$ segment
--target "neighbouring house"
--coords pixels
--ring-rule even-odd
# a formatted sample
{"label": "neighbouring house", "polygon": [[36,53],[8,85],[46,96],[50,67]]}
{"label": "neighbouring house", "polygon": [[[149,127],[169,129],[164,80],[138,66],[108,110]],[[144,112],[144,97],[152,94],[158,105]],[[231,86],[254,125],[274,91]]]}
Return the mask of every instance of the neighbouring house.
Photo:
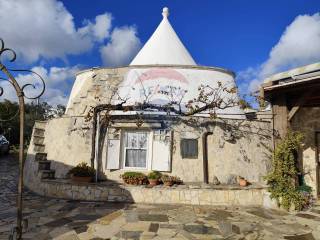
{"label": "neighbouring house", "polygon": [[241,176],[253,183],[263,183],[263,178],[271,168],[271,132],[270,118],[247,119],[245,113],[239,106],[234,73],[222,68],[201,66],[197,65],[173,29],[168,19],[168,8],[163,8],[163,19],[151,37],[133,60],[128,66],[109,68],[104,67],[85,70],[77,73],[64,116],[44,122],[38,122],[35,126],[26,162],[25,173],[25,183],[33,190],[39,182],[34,178],[47,179],[65,179],[70,168],[84,161],[94,166],[98,173],[98,180],[120,181],[120,175],[127,171],[140,171],[145,173],[155,170],[180,177],[184,182],[197,182],[212,183],[216,178],[223,184],[233,184],[236,176]]}
{"label": "neighbouring house", "polygon": [[275,146],[279,140],[287,133],[289,129],[303,133],[304,137],[304,141],[302,149],[299,155],[300,185],[304,182],[313,188],[315,195],[319,195],[320,191],[319,169],[320,139],[320,63],[313,64],[297,68],[271,76],[264,81],[261,90],[262,97],[271,103],[273,115],[274,142]]}

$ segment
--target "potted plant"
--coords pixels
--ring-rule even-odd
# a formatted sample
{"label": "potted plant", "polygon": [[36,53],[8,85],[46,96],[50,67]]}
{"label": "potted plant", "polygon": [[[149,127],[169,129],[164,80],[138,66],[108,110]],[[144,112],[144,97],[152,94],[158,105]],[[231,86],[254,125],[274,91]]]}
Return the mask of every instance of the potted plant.
{"label": "potted plant", "polygon": [[138,172],[125,172],[124,174],[120,175],[120,176],[126,184],[135,185],[142,185],[147,184],[147,176],[146,178],[145,174]]}
{"label": "potted plant", "polygon": [[248,181],[243,177],[239,176],[239,185],[242,187],[244,187],[248,185]]}
{"label": "potted plant", "polygon": [[175,177],[167,175],[162,175],[161,178],[161,180],[165,186],[172,186],[175,182]]}
{"label": "potted plant", "polygon": [[174,184],[182,184],[183,182],[180,178],[176,176],[172,176],[172,177]]}
{"label": "potted plant", "polygon": [[149,182],[149,185],[154,186],[156,186],[159,182],[160,177],[161,179],[161,173],[157,171],[153,171],[149,173],[147,177]]}
{"label": "potted plant", "polygon": [[70,169],[68,173],[71,175],[71,179],[74,181],[79,182],[91,182],[93,177],[95,176],[95,169],[89,166],[88,165],[87,163],[83,162],[82,162],[75,167],[71,169]]}

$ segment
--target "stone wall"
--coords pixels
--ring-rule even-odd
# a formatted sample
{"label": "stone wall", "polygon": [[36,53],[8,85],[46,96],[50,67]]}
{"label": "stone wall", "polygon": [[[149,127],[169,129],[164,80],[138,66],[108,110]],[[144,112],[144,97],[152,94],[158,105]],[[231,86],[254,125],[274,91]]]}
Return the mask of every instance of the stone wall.
{"label": "stone wall", "polygon": [[316,160],[317,162],[316,151],[316,131],[320,132],[320,107],[312,107],[314,108],[308,107],[310,108],[300,108],[293,118],[291,126],[293,130],[302,132],[304,136],[304,141],[301,154],[300,155],[304,176],[305,181],[307,185],[311,186],[315,194],[317,190],[317,171],[317,167]]}
{"label": "stone wall", "polygon": [[[235,175],[244,177],[250,181],[255,182],[263,182],[263,178],[271,169],[272,150],[271,139],[271,127],[269,122],[257,121],[246,121],[241,123],[239,130],[235,130],[235,137],[233,141],[227,141],[223,139],[226,129],[219,127],[214,128],[213,135],[209,135],[208,144],[209,170],[209,180],[212,181],[213,176],[217,176],[220,181],[224,183],[228,183],[230,175]],[[237,121],[232,124],[239,124]]]}
{"label": "stone wall", "polygon": [[[93,201],[133,202],[138,203],[163,204],[180,204],[203,205],[235,205],[248,206],[252,205],[276,208],[275,203],[270,200],[269,194],[264,186],[254,184],[248,187],[241,188],[236,186],[217,186],[213,187],[197,185],[176,185],[172,187],[164,187],[160,185],[153,188],[149,188],[145,186],[134,186],[126,185],[109,181],[96,184],[94,183],[85,184],[81,183],[75,183],[69,180],[62,179],[50,180],[40,179],[38,168],[38,164],[34,157],[36,153],[32,136],[25,165],[24,178],[26,186],[31,190],[43,196],[67,199]],[[85,160],[89,161],[89,135],[85,131],[83,136],[73,135],[86,130],[75,130],[76,124],[74,118],[61,118],[42,123],[36,123],[36,125],[41,124],[41,128],[45,128],[45,149],[55,168],[57,176],[64,177],[68,169],[79,162]],[[181,137],[191,133],[189,132],[177,131]],[[189,170],[181,168],[177,165],[176,173]],[[201,174],[195,171],[192,174]],[[186,173],[185,177],[190,174]],[[199,171],[203,169],[198,168]]]}
{"label": "stone wall", "polygon": [[[213,182],[213,176],[216,176],[223,183],[227,183],[230,179],[231,175],[242,176],[252,182],[263,182],[262,178],[269,170],[271,166],[270,150],[271,144],[270,123],[259,121],[244,121],[228,120],[228,123],[221,121],[217,121],[208,128],[214,133],[208,137],[208,146],[209,182]],[[67,172],[71,167],[76,165],[81,162],[86,162],[90,164],[91,144],[91,125],[86,123],[82,117],[65,117],[48,121],[45,132],[45,150],[48,160],[52,161],[51,168],[56,170],[56,178],[65,178]],[[172,166],[170,174],[179,176],[185,182],[203,182],[203,156],[202,135],[205,129],[191,127],[184,124],[180,124],[172,126],[174,138],[172,161]],[[198,158],[194,159],[182,159],[180,152],[180,139],[189,135],[198,139]],[[119,177],[125,170],[105,170],[106,154],[106,144],[104,144],[104,149],[102,152],[102,171],[109,180],[121,181]],[[231,141],[224,140],[225,128],[230,125],[239,126],[237,130],[233,130],[234,139]]]}
{"label": "stone wall", "polygon": [[96,106],[97,104],[108,103],[110,102],[110,96],[114,93],[114,89],[123,81],[125,75],[128,70],[128,67],[121,68],[114,68],[94,69],[80,73],[77,76],[71,92],[70,98],[67,106],[66,113],[67,116],[82,116],[86,115],[92,106]]}
{"label": "stone wall", "polygon": [[80,117],[67,117],[63,118],[59,118],[48,121],[45,132],[45,140],[44,142],[46,147],[47,159],[51,161],[51,168],[56,170],[55,177],[58,178],[65,178],[67,173],[70,168],[82,162],[86,162],[90,165],[91,147],[91,133],[92,131],[89,125],[84,122],[84,118]]}
{"label": "stone wall", "polygon": [[262,206],[272,208],[276,208],[276,204],[270,200],[269,195],[265,188],[258,187],[244,188],[236,188],[230,189],[226,188],[216,189],[205,189],[201,188],[195,189],[189,188],[183,185],[175,187],[163,187],[147,188],[143,186],[117,185],[113,186],[93,183],[89,184],[74,183],[64,181],[46,180],[35,186],[31,186],[31,190],[43,196],[67,199],[91,201],[131,202],[137,203],[160,204],[180,204],[203,205],[217,205],[240,206]]}
{"label": "stone wall", "polygon": [[[150,65],[130,66],[114,68],[93,68],[78,73],[70,95],[66,111],[66,115],[71,116],[77,116],[86,114],[89,111],[90,107],[99,104],[110,102],[110,96],[114,94],[114,89],[117,89],[118,94],[123,95],[122,97],[126,97],[126,94],[120,94],[122,88],[118,86],[126,79],[130,71],[134,69],[138,71],[141,69],[163,68],[180,70],[185,72],[186,77],[193,73],[194,79],[190,83],[191,87],[186,95],[190,94],[195,91],[198,87],[193,85],[194,82],[205,85],[209,84],[210,86],[218,81],[225,83],[230,87],[234,85],[234,74],[224,69],[212,67],[194,66],[164,65],[158,66]],[[228,113],[232,108],[232,112],[243,112],[236,107],[223,110]],[[130,102],[134,96],[130,96],[128,100]],[[209,82],[202,82],[205,80]],[[189,99],[193,99],[193,97]]]}
{"label": "stone wall", "polygon": [[[230,183],[231,178],[235,176],[240,176],[244,177],[251,182],[263,182],[263,178],[271,168],[271,131],[269,122],[257,121],[247,121],[229,120],[226,122],[219,120],[208,125],[208,129],[214,133],[208,137],[208,160],[209,182],[213,182],[213,177],[216,176],[220,182],[226,184]],[[171,172],[169,174],[178,176],[185,182],[203,182],[203,151],[202,134],[207,130],[200,127],[191,127],[184,124],[180,124],[173,127],[174,143],[173,145],[172,164]],[[182,158],[180,152],[180,140],[185,137],[189,137],[198,139],[198,158],[192,159]],[[105,174],[110,180],[120,181],[119,176],[126,171],[121,169],[119,170],[105,170]],[[240,126],[232,130],[234,135],[233,141],[225,141],[224,136],[226,129],[230,126]],[[104,156],[103,161],[107,161]],[[197,121],[201,121],[200,117]]]}

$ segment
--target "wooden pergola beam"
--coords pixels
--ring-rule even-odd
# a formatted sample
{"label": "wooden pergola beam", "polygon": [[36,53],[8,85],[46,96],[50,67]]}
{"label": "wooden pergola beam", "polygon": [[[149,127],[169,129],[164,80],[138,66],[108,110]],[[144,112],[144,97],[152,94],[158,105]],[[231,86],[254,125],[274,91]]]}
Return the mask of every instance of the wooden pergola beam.
{"label": "wooden pergola beam", "polygon": [[294,106],[290,111],[288,114],[288,121],[290,122],[293,117],[298,111],[300,108],[300,107],[303,103],[302,104],[298,106]]}
{"label": "wooden pergola beam", "polygon": [[305,92],[297,101],[294,107],[289,111],[288,116],[288,121],[290,122],[296,113],[297,113],[301,106],[303,106],[306,101],[307,101],[308,97],[309,96],[314,95],[312,94],[316,91],[314,90],[313,90],[309,92]]}

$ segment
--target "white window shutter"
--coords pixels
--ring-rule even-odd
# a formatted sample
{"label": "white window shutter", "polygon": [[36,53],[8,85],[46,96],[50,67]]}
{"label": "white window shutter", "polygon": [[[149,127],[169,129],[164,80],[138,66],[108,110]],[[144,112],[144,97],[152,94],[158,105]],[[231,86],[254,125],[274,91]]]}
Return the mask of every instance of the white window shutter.
{"label": "white window shutter", "polygon": [[120,139],[108,139],[107,142],[107,169],[111,169],[109,170],[115,169],[119,169],[120,167]]}
{"label": "white window shutter", "polygon": [[159,137],[154,137],[153,141],[152,158],[152,170],[159,171],[171,171],[171,138],[172,137],[168,136],[165,141],[162,137],[158,136]]}

